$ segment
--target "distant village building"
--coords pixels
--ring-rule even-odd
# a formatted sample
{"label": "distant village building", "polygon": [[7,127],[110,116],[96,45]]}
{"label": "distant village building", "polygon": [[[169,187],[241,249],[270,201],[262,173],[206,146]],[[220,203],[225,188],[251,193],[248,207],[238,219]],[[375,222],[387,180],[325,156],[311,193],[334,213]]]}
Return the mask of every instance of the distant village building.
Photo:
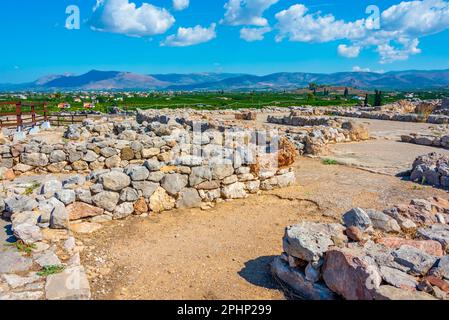
{"label": "distant village building", "polygon": [[59,103],[58,106],[59,109],[70,109],[71,107],[72,106],[68,103]]}
{"label": "distant village building", "polygon": [[84,103],[83,106],[83,108],[87,109],[91,109],[95,108],[95,104],[93,103]]}

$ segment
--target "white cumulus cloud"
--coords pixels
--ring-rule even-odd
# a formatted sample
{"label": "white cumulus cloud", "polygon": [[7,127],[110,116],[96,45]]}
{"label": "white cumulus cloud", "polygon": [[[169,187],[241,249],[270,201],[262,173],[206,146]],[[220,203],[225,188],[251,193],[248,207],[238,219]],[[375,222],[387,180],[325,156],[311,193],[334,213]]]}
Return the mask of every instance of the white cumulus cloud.
{"label": "white cumulus cloud", "polygon": [[359,66],[354,66],[352,69],[353,72],[371,72],[370,68],[363,68]]}
{"label": "white cumulus cloud", "polygon": [[180,11],[184,10],[188,8],[190,4],[190,0],[173,0],[173,8],[178,11]]}
{"label": "white cumulus cloud", "polygon": [[270,32],[273,30],[269,27],[263,27],[261,28],[242,28],[240,31],[240,38],[248,42],[260,41],[264,39],[265,34]]}
{"label": "white cumulus cloud", "polygon": [[340,44],[337,49],[340,56],[341,56],[349,58],[355,58],[359,56],[361,48],[357,46],[349,46],[344,44]]}
{"label": "white cumulus cloud", "polygon": [[180,27],[177,32],[178,33],[168,36],[161,44],[162,46],[183,47],[195,45],[202,43],[208,42],[216,37],[216,24],[213,22],[209,28],[205,28],[199,25],[191,28],[186,28]]}
{"label": "white cumulus cloud", "polygon": [[268,25],[268,20],[263,17],[263,13],[269,8],[280,0],[229,0],[224,7],[226,10],[222,23],[233,26],[248,25],[263,27]]}
{"label": "white cumulus cloud", "polygon": [[166,9],[158,7],[148,3],[144,3],[138,8],[135,3],[126,0],[98,0],[94,8],[94,12],[92,20],[92,29],[99,31],[108,32],[140,37],[156,35],[165,33],[175,22],[175,18]]}
{"label": "white cumulus cloud", "polygon": [[364,18],[348,22],[336,19],[332,14],[310,13],[308,8],[301,4],[297,4],[276,14],[278,34],[276,38],[278,42],[287,39],[291,41],[312,42],[349,41],[350,45],[340,44],[337,49],[341,56],[352,58],[357,57],[362,49],[373,47],[380,57],[380,63],[389,63],[400,60],[406,60],[412,55],[420,54],[421,50],[418,46],[420,38],[449,29],[449,2],[442,0],[417,0],[413,1],[404,1],[388,8],[380,14],[380,29],[371,28],[371,20]]}

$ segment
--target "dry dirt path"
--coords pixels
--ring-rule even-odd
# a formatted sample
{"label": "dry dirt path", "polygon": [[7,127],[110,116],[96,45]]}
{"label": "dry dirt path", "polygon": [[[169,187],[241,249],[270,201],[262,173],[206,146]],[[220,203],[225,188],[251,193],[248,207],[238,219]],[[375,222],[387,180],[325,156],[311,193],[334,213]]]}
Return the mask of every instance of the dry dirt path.
{"label": "dry dirt path", "polygon": [[113,222],[95,234],[83,237],[85,247],[83,259],[90,275],[94,298],[99,299],[284,299],[270,275],[269,264],[272,258],[282,252],[282,238],[285,226],[306,220],[321,221],[332,221],[354,206],[382,209],[389,205],[406,201],[416,197],[447,196],[446,192],[429,187],[418,187],[414,184],[391,176],[382,175],[344,166],[325,166],[317,159],[301,158],[295,168],[299,183],[289,188],[273,191],[257,197],[219,204],[211,211],[192,210],[176,211],[144,219],[134,218],[119,222]]}
{"label": "dry dirt path", "polygon": [[323,158],[330,157],[342,164],[354,166],[375,172],[391,175],[395,175],[401,172],[411,169],[411,164],[418,156],[432,152],[440,152],[438,153],[449,155],[449,150],[400,142],[401,135],[413,133],[430,134],[437,129],[446,134],[449,134],[447,126],[418,123],[388,121],[365,119],[351,119],[367,126],[371,136],[376,139],[367,142],[357,143],[338,144],[329,146],[329,155]]}

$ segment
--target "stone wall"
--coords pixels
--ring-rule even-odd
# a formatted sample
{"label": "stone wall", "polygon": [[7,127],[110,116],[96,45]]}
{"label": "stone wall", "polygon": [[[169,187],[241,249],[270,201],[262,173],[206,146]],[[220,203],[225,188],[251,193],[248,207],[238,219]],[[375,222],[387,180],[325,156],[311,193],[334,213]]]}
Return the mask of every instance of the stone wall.
{"label": "stone wall", "polygon": [[[91,233],[101,228],[101,223],[126,218],[132,215],[145,217],[174,209],[211,208],[217,203],[233,199],[242,199],[265,190],[291,186],[296,180],[291,166],[296,159],[297,151],[289,140],[275,132],[244,130],[237,128],[229,130],[210,130],[212,125],[205,121],[199,122],[186,118],[158,118],[163,122],[131,121],[115,122],[86,120],[83,124],[70,126],[64,134],[64,142],[49,145],[44,138],[35,138],[17,143],[6,141],[0,148],[1,160],[0,173],[3,180],[10,180],[0,192],[0,212],[3,218],[11,220],[13,234],[19,241],[19,245],[29,251],[27,255],[16,251],[0,252],[0,299],[89,299],[91,295],[86,273],[80,262],[77,242],[69,233]],[[55,267],[62,268],[53,274],[38,275],[39,271],[49,268],[54,271]],[[67,279],[75,277],[79,282],[75,289],[67,285]],[[48,235],[56,233],[58,239]],[[19,174],[23,179],[15,179]]]}

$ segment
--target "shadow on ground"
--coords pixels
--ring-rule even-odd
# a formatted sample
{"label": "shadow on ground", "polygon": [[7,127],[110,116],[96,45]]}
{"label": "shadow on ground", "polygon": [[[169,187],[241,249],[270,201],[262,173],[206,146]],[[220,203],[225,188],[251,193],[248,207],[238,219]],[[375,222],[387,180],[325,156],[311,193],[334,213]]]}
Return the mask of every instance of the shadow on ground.
{"label": "shadow on ground", "polygon": [[240,271],[238,273],[241,277],[250,283],[254,285],[269,289],[279,289],[279,286],[273,278],[271,272],[271,268],[270,264],[275,258],[275,256],[263,256],[256,259],[249,261],[245,263],[245,267]]}

